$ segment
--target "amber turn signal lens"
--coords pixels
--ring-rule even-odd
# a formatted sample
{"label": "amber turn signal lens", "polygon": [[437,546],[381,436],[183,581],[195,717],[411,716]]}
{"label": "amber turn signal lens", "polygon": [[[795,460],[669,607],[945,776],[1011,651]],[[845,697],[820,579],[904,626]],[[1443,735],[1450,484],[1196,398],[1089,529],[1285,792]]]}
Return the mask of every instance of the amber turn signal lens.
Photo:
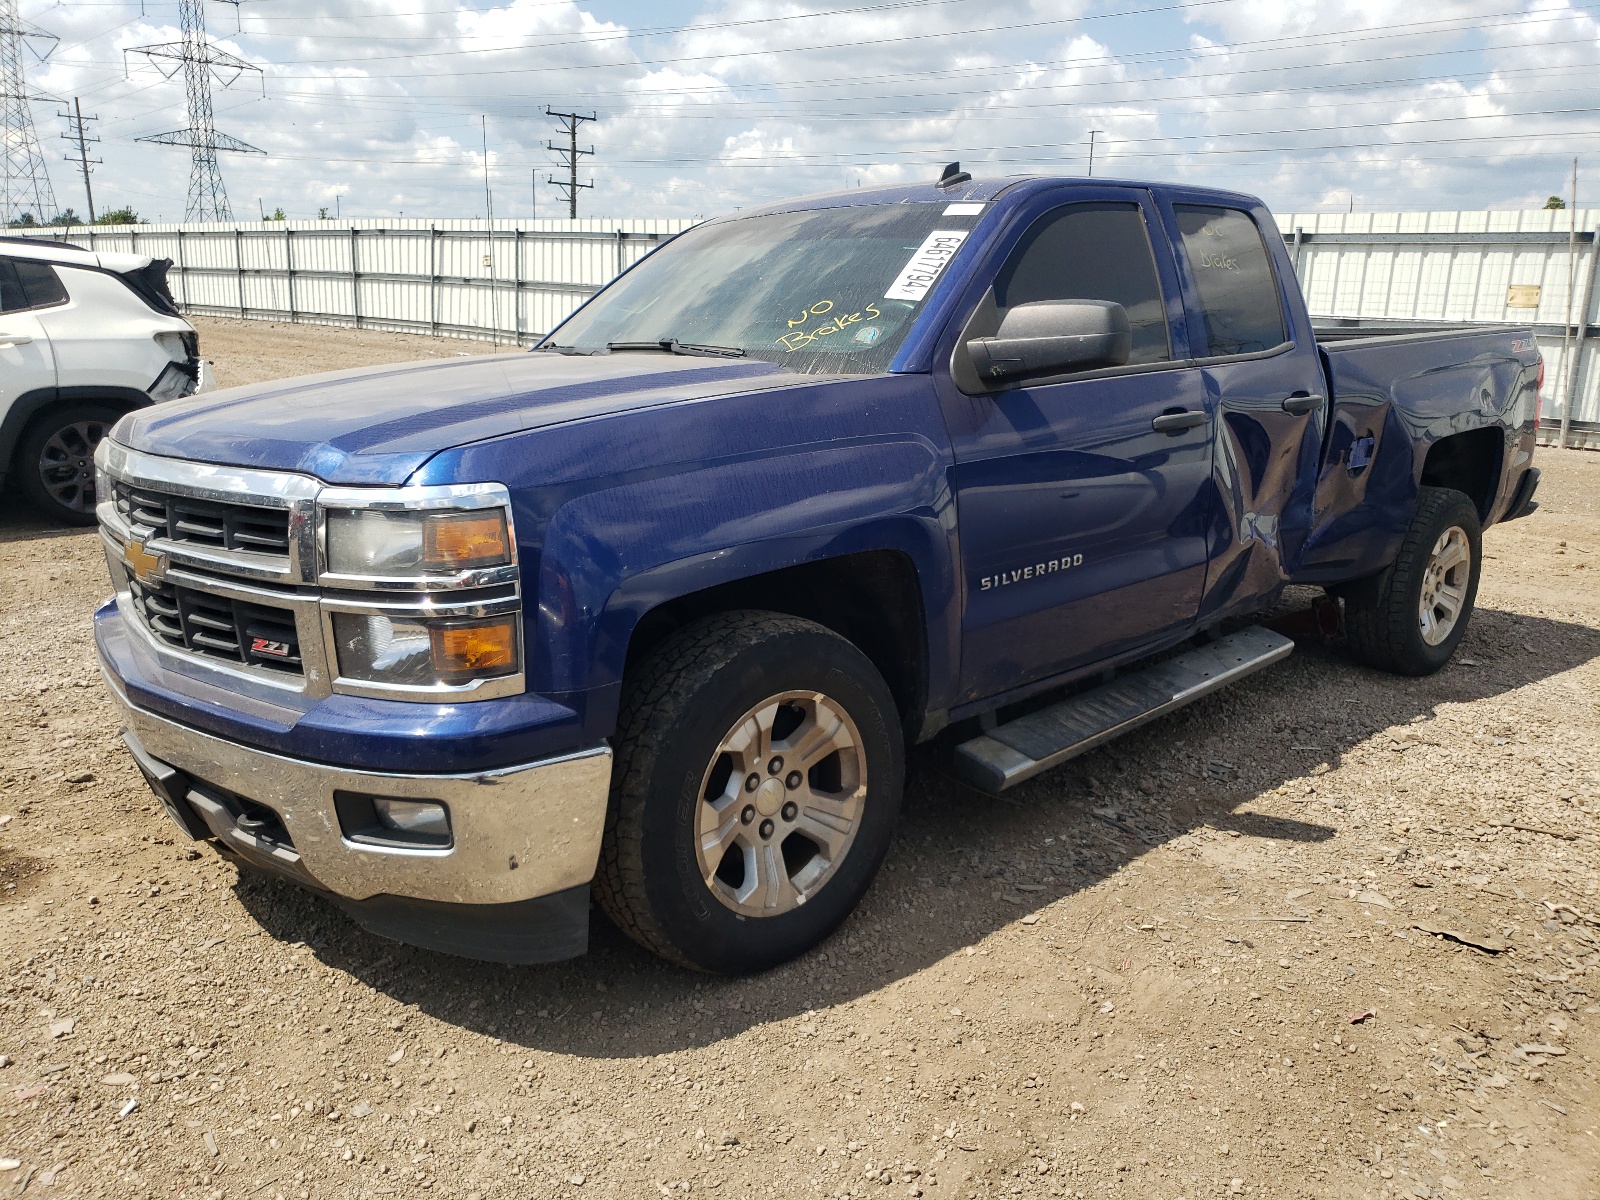
{"label": "amber turn signal lens", "polygon": [[506,563],[512,560],[506,521],[502,509],[474,512],[430,516],[425,524],[423,555],[425,570],[451,572]]}
{"label": "amber turn signal lens", "polygon": [[518,659],[515,618],[510,616],[467,625],[436,626],[430,629],[434,669],[442,679],[455,682],[471,678],[510,673],[516,669]]}

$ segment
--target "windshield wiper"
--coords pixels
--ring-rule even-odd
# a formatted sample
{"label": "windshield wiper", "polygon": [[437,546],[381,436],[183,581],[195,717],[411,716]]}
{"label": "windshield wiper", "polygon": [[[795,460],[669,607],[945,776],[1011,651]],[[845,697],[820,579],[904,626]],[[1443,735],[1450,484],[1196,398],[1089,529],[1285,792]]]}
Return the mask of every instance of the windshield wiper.
{"label": "windshield wiper", "polygon": [[687,356],[712,357],[744,357],[746,352],[741,348],[712,345],[681,343],[675,338],[665,338],[653,341],[623,341],[607,343],[607,350],[615,352],[642,351],[655,351]]}

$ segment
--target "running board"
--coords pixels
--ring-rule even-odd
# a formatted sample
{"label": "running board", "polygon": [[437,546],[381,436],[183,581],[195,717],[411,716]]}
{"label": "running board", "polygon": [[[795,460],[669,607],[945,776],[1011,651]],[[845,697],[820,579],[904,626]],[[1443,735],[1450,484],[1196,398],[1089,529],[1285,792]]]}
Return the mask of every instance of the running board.
{"label": "running board", "polygon": [[1236,632],[1210,644],[1130,674],[1049,707],[1008,722],[956,747],[954,764],[957,773],[972,784],[996,794],[1287,657],[1294,648],[1293,640],[1258,626]]}

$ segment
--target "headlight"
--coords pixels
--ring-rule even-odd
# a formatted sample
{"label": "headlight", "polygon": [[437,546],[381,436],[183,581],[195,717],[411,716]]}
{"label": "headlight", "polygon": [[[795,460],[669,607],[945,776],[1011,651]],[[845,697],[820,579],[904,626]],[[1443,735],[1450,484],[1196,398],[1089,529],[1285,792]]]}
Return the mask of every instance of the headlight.
{"label": "headlight", "polygon": [[332,617],[340,676],[350,680],[413,687],[458,686],[478,680],[513,674],[521,668],[515,614],[486,618],[446,619],[377,614],[334,613]]}
{"label": "headlight", "polygon": [[107,462],[110,452],[110,439],[103,439],[97,449],[94,458],[95,498],[96,504],[112,500],[115,496],[113,479],[107,467]]}
{"label": "headlight", "polygon": [[449,512],[387,511],[367,509],[330,510],[327,515],[327,569],[334,574],[368,577],[414,577],[428,575],[453,575],[462,571],[508,564],[512,559],[510,540],[502,508]]}

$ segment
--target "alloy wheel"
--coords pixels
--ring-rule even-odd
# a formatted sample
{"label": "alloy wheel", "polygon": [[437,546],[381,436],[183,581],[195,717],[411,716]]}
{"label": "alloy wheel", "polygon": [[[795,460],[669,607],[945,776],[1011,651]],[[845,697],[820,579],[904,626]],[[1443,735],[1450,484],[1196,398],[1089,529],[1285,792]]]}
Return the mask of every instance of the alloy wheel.
{"label": "alloy wheel", "polygon": [[701,877],[723,905],[744,916],[775,917],[799,907],[829,881],[848,852],[859,830],[867,787],[867,770],[860,732],[843,706],[815,691],[777,693],[749,709],[722,738],[704,774],[697,800],[696,851]]}
{"label": "alloy wheel", "polygon": [[44,489],[54,502],[64,509],[78,513],[92,513],[96,504],[94,455],[109,426],[106,421],[82,420],[59,429],[44,443],[37,466]]}
{"label": "alloy wheel", "polygon": [[1460,526],[1451,526],[1438,536],[1424,571],[1419,606],[1419,622],[1422,638],[1429,645],[1439,645],[1449,637],[1463,612],[1471,579],[1471,544],[1465,531]]}

